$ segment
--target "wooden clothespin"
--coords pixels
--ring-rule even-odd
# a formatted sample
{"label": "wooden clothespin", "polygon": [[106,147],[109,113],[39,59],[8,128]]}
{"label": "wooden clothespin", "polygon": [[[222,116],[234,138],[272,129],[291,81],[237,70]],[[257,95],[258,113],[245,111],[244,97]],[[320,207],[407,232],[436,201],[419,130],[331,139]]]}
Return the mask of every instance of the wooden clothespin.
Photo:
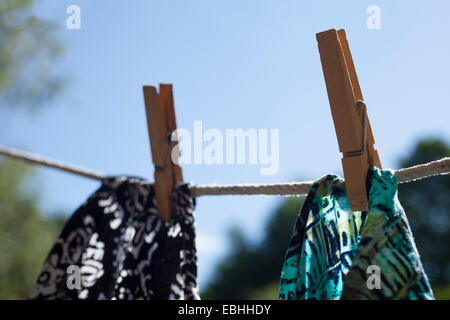
{"label": "wooden clothespin", "polygon": [[338,30],[332,29],[316,34],[328,96],[340,151],[343,155],[342,162],[349,204],[352,211],[368,211],[368,204],[366,182],[369,167],[373,165],[381,169],[381,164],[378,153],[374,147],[375,143],[358,79],[344,29]]}
{"label": "wooden clothespin", "polygon": [[174,133],[177,129],[173,96],[171,84],[160,84],[159,96],[155,87],[151,86],[143,86],[148,128],[150,139],[152,157],[155,168],[155,181],[154,185],[158,210],[158,216],[164,221],[169,221],[173,214],[174,207],[172,197],[172,193],[174,185],[183,181],[181,167],[173,162],[178,163],[178,159],[179,153],[173,149],[178,142]]}

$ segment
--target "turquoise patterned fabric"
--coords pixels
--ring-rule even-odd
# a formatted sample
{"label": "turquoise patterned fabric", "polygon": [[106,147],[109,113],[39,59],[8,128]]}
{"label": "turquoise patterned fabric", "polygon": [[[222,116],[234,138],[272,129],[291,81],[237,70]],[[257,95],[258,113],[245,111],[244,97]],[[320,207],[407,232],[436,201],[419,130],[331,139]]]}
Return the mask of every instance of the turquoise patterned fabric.
{"label": "turquoise patterned fabric", "polygon": [[[398,201],[395,175],[389,170],[382,171],[372,166],[369,172],[367,181],[369,193],[369,212],[354,212],[350,210],[342,177],[335,175],[328,175],[321,178],[313,184],[298,217],[286,254],[281,276],[279,298],[283,300],[324,299],[435,299],[424,271],[403,209]],[[372,274],[366,269],[372,265],[378,266],[380,271],[380,289],[369,289],[367,282]]]}

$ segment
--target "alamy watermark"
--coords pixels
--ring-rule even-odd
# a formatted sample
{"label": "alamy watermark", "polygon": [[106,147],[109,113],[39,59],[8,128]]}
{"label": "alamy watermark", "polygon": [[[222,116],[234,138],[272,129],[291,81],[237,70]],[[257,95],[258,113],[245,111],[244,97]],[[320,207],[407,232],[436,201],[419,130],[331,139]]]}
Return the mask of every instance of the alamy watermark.
{"label": "alamy watermark", "polygon": [[[69,5],[66,10],[66,13],[70,15],[66,18],[66,25],[67,29],[72,30],[77,30],[81,29],[81,8],[77,5]],[[369,5],[366,10],[366,14],[369,15],[366,21],[366,25],[368,29],[373,30],[377,30],[381,29],[381,8],[376,5]]]}
{"label": "alamy watermark", "polygon": [[79,266],[75,265],[69,265],[66,271],[68,275],[66,282],[67,287],[70,291],[75,289],[80,290],[81,288],[81,270]]}
{"label": "alamy watermark", "polygon": [[69,15],[66,20],[66,25],[67,29],[72,30],[77,30],[81,29],[81,10],[79,6],[75,5],[71,5],[67,7],[66,12]]}
{"label": "alamy watermark", "polygon": [[366,281],[367,288],[370,290],[377,289],[381,289],[381,271],[379,266],[375,265],[369,265],[365,273],[370,274]]}
{"label": "alamy watermark", "polygon": [[[81,288],[81,284],[82,280],[81,275],[81,268],[76,265],[69,265],[66,271],[68,275],[66,282],[67,288],[70,290],[75,290],[73,289],[80,290]],[[376,289],[381,289],[381,271],[379,266],[375,265],[371,265],[367,267],[366,273],[371,275],[366,280],[367,289],[371,290]]]}
{"label": "alamy watermark", "polygon": [[171,134],[171,141],[180,141],[171,151],[171,159],[174,163],[182,165],[198,164],[215,165],[232,165],[236,164],[241,165],[245,164],[256,165],[260,165],[260,175],[274,175],[278,173],[279,169],[279,129],[256,129],[252,128],[244,130],[240,128],[236,129],[226,129],[224,133],[220,129],[210,128],[203,131],[203,122],[198,120],[194,122],[194,128],[192,133],[186,129],[180,128]]}
{"label": "alamy watermark", "polygon": [[379,6],[375,5],[371,5],[367,7],[366,12],[369,15],[366,21],[366,25],[368,29],[373,30],[377,30],[381,29],[381,9]]}

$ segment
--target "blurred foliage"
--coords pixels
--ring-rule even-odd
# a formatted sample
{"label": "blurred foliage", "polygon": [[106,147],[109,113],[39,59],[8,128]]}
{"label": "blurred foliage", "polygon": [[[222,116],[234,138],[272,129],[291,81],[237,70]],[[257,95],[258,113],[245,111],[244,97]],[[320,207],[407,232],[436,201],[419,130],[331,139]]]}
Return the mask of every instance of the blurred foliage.
{"label": "blurred foliage", "polygon": [[450,286],[439,286],[433,285],[433,291],[437,300],[450,300]]}
{"label": "blurred foliage", "polygon": [[[289,198],[278,208],[273,216],[269,220],[266,225],[263,239],[258,244],[253,244],[246,238],[242,229],[235,227],[230,231],[231,247],[231,252],[218,267],[213,278],[214,280],[202,294],[202,299],[247,299],[256,295],[258,291],[262,290],[260,293],[267,288],[268,284],[277,283],[287,247],[297,215],[304,201],[304,197]],[[271,296],[270,291],[266,295]],[[274,298],[278,297],[276,292]]]}
{"label": "blurred foliage", "polygon": [[[450,251],[448,247],[450,243],[450,176],[446,175],[405,184],[399,184],[399,199],[407,214],[417,247],[426,271],[431,283],[439,285],[450,285]],[[402,167],[407,167],[440,159],[441,157],[450,157],[450,146],[443,141],[437,139],[420,141],[410,155],[400,161]]]}
{"label": "blurred foliage", "polygon": [[36,181],[31,168],[15,161],[0,161],[0,299],[21,299],[26,298],[38,274],[49,251],[62,227],[63,218],[55,218],[50,221],[43,219],[38,207],[38,199],[37,186],[33,185]]}
{"label": "blurred foliage", "polygon": [[54,97],[61,89],[63,82],[63,77],[56,74],[55,59],[62,54],[62,47],[56,35],[56,29],[54,25],[37,17],[32,14],[33,0],[0,0],[0,100],[2,107],[14,108],[25,106],[32,108],[39,106],[44,102]]}
{"label": "blurred foliage", "polygon": [[[294,224],[302,202],[292,198],[285,201],[272,216],[268,223],[262,240],[258,243],[252,243],[245,237],[243,229],[235,228],[230,232],[231,242],[231,250],[219,265],[209,285],[202,293],[202,299],[278,299],[279,280],[283,259]],[[400,201],[405,210],[415,237],[417,246],[437,299],[450,299],[450,251],[448,247],[450,240],[450,175],[421,180],[411,183],[399,185],[399,195]],[[401,167],[406,167],[431,161],[450,156],[450,146],[441,140],[436,139],[420,140],[411,153],[400,162]]]}
{"label": "blurred foliage", "polygon": [[[280,285],[279,281],[276,281],[260,288],[253,290],[249,292],[248,299],[253,300],[278,300],[279,291]],[[281,271],[281,266],[280,269]]]}
{"label": "blurred foliage", "polygon": [[[17,299],[26,298],[58,233],[65,219],[54,215],[51,220],[44,219],[38,209],[39,195],[36,180],[31,169],[19,162],[0,160],[0,299]],[[0,0],[0,105],[0,111],[14,109],[25,106],[29,109],[33,109],[52,98],[60,91],[63,82],[61,77],[56,74],[55,59],[62,54],[62,47],[56,35],[56,27],[32,14],[33,4],[32,0]],[[10,121],[5,116],[0,119]]]}

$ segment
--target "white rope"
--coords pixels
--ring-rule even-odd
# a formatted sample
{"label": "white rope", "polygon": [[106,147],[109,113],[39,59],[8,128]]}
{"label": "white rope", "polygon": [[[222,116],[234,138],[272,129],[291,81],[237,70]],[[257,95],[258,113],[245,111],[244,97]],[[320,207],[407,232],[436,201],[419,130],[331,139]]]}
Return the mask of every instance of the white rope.
{"label": "white rope", "polygon": [[45,166],[54,168],[75,174],[89,178],[99,180],[103,180],[104,176],[100,173],[87,169],[73,165],[64,163],[60,161],[51,159],[35,154],[12,148],[7,147],[0,145],[0,154],[13,158],[25,161],[26,162]]}
{"label": "white rope", "polygon": [[[189,185],[191,193],[194,197],[209,195],[275,195],[294,196],[303,195],[308,193],[313,182],[309,181],[306,182],[279,183],[277,184],[249,184],[227,185]],[[31,163],[50,167],[72,173],[89,178],[100,180],[105,179],[105,176],[97,172],[51,159],[46,158],[39,155],[30,153],[0,145],[0,154],[13,158],[22,160]],[[405,183],[422,179],[438,175],[445,175],[450,173],[450,157],[442,159],[425,164],[415,166],[394,171],[397,178],[397,183]]]}
{"label": "white rope", "polygon": [[412,167],[402,169],[395,171],[398,183],[405,183],[414,181],[437,175],[445,175],[450,173],[450,157],[446,157],[426,164],[417,165]]}
{"label": "white rope", "polygon": [[[279,195],[290,196],[307,194],[312,186],[313,181],[308,181],[306,182],[298,182],[275,184],[256,185],[254,184],[228,185],[191,185],[190,189],[192,196],[215,195]],[[394,171],[397,179],[397,183],[406,183],[426,178],[437,175],[445,175],[450,173],[450,158],[449,157],[428,163]]]}
{"label": "white rope", "polygon": [[191,194],[195,197],[207,195],[275,195],[294,196],[303,195],[308,193],[313,183],[311,180],[306,182],[279,183],[275,184],[249,184],[227,185],[218,185],[214,184],[208,185],[190,185],[189,187]]}

